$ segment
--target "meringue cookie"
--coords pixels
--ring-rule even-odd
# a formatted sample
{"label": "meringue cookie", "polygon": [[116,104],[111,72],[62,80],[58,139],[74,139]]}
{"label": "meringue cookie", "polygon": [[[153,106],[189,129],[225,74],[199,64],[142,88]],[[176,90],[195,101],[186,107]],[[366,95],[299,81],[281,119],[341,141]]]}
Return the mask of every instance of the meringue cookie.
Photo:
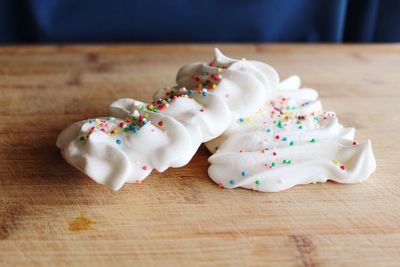
{"label": "meringue cookie", "polygon": [[271,98],[267,101],[254,113],[249,116],[244,116],[236,119],[235,123],[220,136],[204,144],[211,153],[215,153],[221,143],[235,133],[239,131],[248,131],[248,123],[250,122],[266,124],[272,122],[274,118],[273,114],[278,112],[277,107],[270,104],[284,100],[286,105],[288,105],[292,110],[305,115],[312,113],[316,114],[322,111],[322,107],[321,103],[318,99],[318,93],[313,89],[307,88],[303,88],[300,90],[301,81],[299,77],[295,75],[293,75],[280,83],[278,88]]}
{"label": "meringue cookie", "polygon": [[[183,67],[179,70],[176,78],[177,84],[188,88],[197,88],[199,85],[211,89],[215,86],[215,89],[209,93],[220,96],[225,101],[233,115],[234,119],[240,117],[253,115],[264,103],[266,99],[269,99],[276,94],[277,89],[279,82],[279,77],[275,69],[265,63],[248,60],[239,60],[226,57],[217,49],[215,49],[215,57],[214,61],[208,64],[204,62],[199,62],[190,64]],[[161,97],[163,92],[159,93],[155,95],[155,99]]]}
{"label": "meringue cookie", "polygon": [[218,136],[231,126],[236,118],[254,113],[276,90],[279,82],[279,78],[275,70],[266,64],[258,62],[231,59],[224,56],[216,48],[214,61],[210,63],[195,63],[182,67],[177,76],[177,86],[156,91],[153,103],[145,103],[132,99],[120,99],[111,104],[110,111],[114,117],[94,119],[75,123],[63,131],[58,138],[57,145],[61,150],[64,157],[68,162],[82,171],[98,183],[105,184],[116,190],[120,189],[125,182],[140,182],[151,173],[153,167],[161,173],[170,167],[180,167],[188,163],[202,142],[208,141]]}
{"label": "meringue cookie", "polygon": [[114,190],[120,189],[125,182],[140,182],[149,175],[153,167],[161,172],[166,170],[170,166],[174,167],[179,166],[179,156],[175,151],[184,151],[190,148],[190,139],[187,132],[180,123],[172,118],[145,110],[135,110],[129,118],[121,119],[112,117],[91,119],[75,123],[64,129],[58,137],[57,144],[65,160],[99,183],[107,185]]}
{"label": "meringue cookie", "polygon": [[232,128],[225,132],[221,137],[206,144],[209,150],[216,153],[209,158],[210,165],[208,173],[212,180],[221,186],[227,188],[234,188],[239,187],[266,192],[275,192],[287,189],[299,184],[305,184],[333,180],[340,183],[353,183],[365,181],[375,171],[376,165],[370,140],[360,144],[354,141],[355,128],[344,128],[340,125],[336,116],[333,112],[323,112],[316,90],[310,89],[300,89],[300,79],[296,75],[281,83],[278,92],[281,96],[275,98],[264,106],[257,114],[251,117],[239,119]]}

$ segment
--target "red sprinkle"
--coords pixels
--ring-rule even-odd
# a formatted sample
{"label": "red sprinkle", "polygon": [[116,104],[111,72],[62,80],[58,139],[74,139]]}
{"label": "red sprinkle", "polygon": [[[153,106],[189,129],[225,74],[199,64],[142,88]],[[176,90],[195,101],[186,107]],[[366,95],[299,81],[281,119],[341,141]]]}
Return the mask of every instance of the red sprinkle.
{"label": "red sprinkle", "polygon": [[163,121],[159,121],[158,124],[161,128],[163,125]]}
{"label": "red sprinkle", "polygon": [[275,136],[276,139],[280,139],[280,136],[278,135]]}
{"label": "red sprinkle", "polygon": [[124,126],[124,122],[120,122],[119,125],[121,128]]}
{"label": "red sprinkle", "polygon": [[353,145],[357,145],[357,142],[355,141],[352,142]]}
{"label": "red sprinkle", "polygon": [[200,108],[200,112],[204,112],[204,111],[203,107],[201,110]]}
{"label": "red sprinkle", "polygon": [[275,156],[278,154],[275,152],[273,152],[272,155]]}
{"label": "red sprinkle", "polygon": [[345,166],[343,165],[339,167],[343,170],[345,170]]}

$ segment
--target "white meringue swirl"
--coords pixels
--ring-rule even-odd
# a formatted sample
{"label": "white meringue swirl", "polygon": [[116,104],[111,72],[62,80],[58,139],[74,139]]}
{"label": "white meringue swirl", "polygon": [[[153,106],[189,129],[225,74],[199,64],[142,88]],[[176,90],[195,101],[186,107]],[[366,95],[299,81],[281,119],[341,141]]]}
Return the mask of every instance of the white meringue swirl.
{"label": "white meringue swirl", "polygon": [[217,152],[209,158],[210,166],[208,172],[210,177],[219,185],[226,188],[234,188],[239,187],[266,192],[274,192],[284,190],[299,184],[305,184],[332,180],[342,183],[353,183],[365,181],[375,169],[376,165],[369,140],[361,144],[354,141],[354,128],[343,128],[333,112],[322,112],[322,108],[316,91],[312,89],[300,89],[300,78],[296,76],[282,82],[278,92],[279,96],[270,101],[254,116],[238,119],[234,126],[225,132],[221,137],[211,141],[206,144],[210,151]]}
{"label": "white meringue swirl", "polygon": [[82,171],[98,183],[108,185],[114,190],[118,190],[127,182],[140,182],[151,173],[153,168],[160,172],[170,167],[180,167],[188,163],[197,150],[201,143],[211,140],[222,134],[238,117],[252,115],[276,90],[279,82],[279,78],[275,70],[267,64],[254,61],[238,60],[227,58],[216,48],[214,61],[210,63],[194,63],[181,68],[177,76],[177,86],[160,90],[155,94],[153,103],[145,103],[132,99],[120,99],[111,104],[110,111],[114,117],[94,119],[75,123],[63,131],[58,138],[57,145],[61,150],[64,157],[68,162]]}

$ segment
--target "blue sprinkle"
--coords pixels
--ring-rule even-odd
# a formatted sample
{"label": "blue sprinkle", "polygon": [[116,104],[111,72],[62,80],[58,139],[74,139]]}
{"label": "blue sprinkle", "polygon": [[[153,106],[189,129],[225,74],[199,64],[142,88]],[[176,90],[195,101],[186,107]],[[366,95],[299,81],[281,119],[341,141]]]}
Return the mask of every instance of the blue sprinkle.
{"label": "blue sprinkle", "polygon": [[270,132],[272,130],[269,128],[265,131]]}
{"label": "blue sprinkle", "polygon": [[120,141],[122,140],[117,139],[116,142],[119,146],[122,142]]}
{"label": "blue sprinkle", "polygon": [[204,96],[207,96],[208,94],[208,92],[202,92],[203,97]]}
{"label": "blue sprinkle", "polygon": [[188,94],[192,94],[192,90],[190,89],[186,92],[188,92]]}
{"label": "blue sprinkle", "polygon": [[287,141],[287,137],[285,137],[281,140],[286,141]]}
{"label": "blue sprinkle", "polygon": [[247,176],[247,174],[246,170],[243,170],[241,174],[243,175],[241,176]]}
{"label": "blue sprinkle", "polygon": [[229,182],[232,186],[233,184],[234,186],[235,182],[234,180],[230,180]]}
{"label": "blue sprinkle", "polygon": [[244,118],[240,118],[239,120],[240,122],[244,122]]}
{"label": "blue sprinkle", "polygon": [[304,127],[300,125],[298,128],[301,129]]}

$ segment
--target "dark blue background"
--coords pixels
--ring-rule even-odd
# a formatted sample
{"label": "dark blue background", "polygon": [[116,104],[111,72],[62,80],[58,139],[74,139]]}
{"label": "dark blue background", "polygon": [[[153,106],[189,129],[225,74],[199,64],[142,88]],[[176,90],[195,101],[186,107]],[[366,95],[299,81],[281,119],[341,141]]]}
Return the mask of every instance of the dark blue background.
{"label": "dark blue background", "polygon": [[385,42],[400,41],[400,0],[198,0],[194,1],[186,0],[33,0],[0,0],[0,43],[29,43],[112,42],[275,42]]}

